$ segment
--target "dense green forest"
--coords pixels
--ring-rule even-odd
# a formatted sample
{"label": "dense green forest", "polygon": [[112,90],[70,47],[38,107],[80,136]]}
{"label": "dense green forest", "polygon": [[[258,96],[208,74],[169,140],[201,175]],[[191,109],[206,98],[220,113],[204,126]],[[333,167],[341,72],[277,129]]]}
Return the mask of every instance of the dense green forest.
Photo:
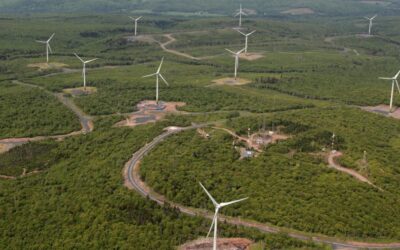
{"label": "dense green forest", "polygon": [[70,132],[80,130],[80,124],[76,116],[66,108],[54,97],[40,90],[18,86],[9,83],[1,82],[0,85],[0,138],[23,137],[29,137],[41,135],[49,135],[66,134]]}
{"label": "dense green forest", "polygon": [[[399,239],[399,203],[399,159],[397,155],[400,127],[397,121],[383,120],[377,115],[369,115],[354,109],[313,109],[305,111],[290,111],[262,117],[235,118],[227,124],[233,127],[240,133],[246,134],[249,127],[253,130],[259,130],[265,120],[268,127],[282,127],[281,131],[293,136],[289,140],[270,146],[258,157],[248,160],[239,160],[240,155],[232,146],[233,139],[229,134],[215,130],[208,130],[211,139],[207,140],[193,132],[188,132],[175,136],[164,143],[146,157],[141,168],[143,179],[159,192],[175,202],[181,203],[191,206],[212,208],[196,182],[204,182],[220,201],[231,200],[240,197],[251,197],[246,205],[223,210],[227,215],[244,217],[289,228],[335,236],[363,238]],[[332,132],[338,135],[336,148],[344,152],[343,164],[360,170],[358,163],[362,157],[363,150],[367,150],[369,159],[368,176],[377,185],[385,190],[384,192],[362,183],[347,175],[328,168],[323,160],[315,156],[323,147],[330,148]]]}
{"label": "dense green forest", "polygon": [[[52,153],[63,156],[44,173],[11,181],[0,180],[0,228],[7,229],[0,232],[0,249],[26,249],[61,248],[90,249],[109,248],[132,249],[172,249],[188,240],[206,235],[210,221],[199,218],[184,216],[168,206],[162,207],[141,197],[123,186],[121,178],[121,169],[132,153],[158,134],[167,123],[129,129],[121,129],[109,128],[116,120],[108,118],[100,121],[96,132],[85,136],[69,138],[59,143]],[[264,235],[254,231],[227,226],[222,223],[220,234],[226,236],[247,237],[267,244],[268,249],[326,249],[315,244],[289,239],[284,235]],[[18,163],[19,155],[10,152],[8,158],[15,157],[14,162]],[[6,157],[1,157],[0,164],[4,162]]]}

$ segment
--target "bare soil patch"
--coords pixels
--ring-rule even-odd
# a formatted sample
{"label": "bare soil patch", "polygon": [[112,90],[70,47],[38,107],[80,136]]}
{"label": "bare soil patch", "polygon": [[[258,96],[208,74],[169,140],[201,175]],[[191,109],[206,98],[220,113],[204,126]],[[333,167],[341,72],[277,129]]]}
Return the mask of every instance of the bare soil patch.
{"label": "bare soil patch", "polygon": [[251,135],[250,138],[250,142],[252,147],[257,149],[260,150],[264,147],[270,144],[274,144],[278,142],[279,141],[286,140],[291,137],[287,136],[289,135],[279,134],[275,132],[264,132],[262,133],[256,133]]}
{"label": "bare soil patch", "polygon": [[148,101],[143,101],[136,105],[139,111],[133,113],[123,121],[117,123],[115,126],[120,127],[126,126],[130,127],[134,127],[140,125],[151,123],[161,120],[168,114],[175,113],[183,113],[177,110],[178,107],[186,106],[186,103],[180,102],[159,102],[158,104],[154,101],[150,101],[146,100]]}
{"label": "bare soil patch", "polygon": [[7,145],[0,144],[0,154],[8,151],[9,150],[7,146]]}
{"label": "bare soil patch", "polygon": [[52,69],[62,69],[69,66],[69,65],[61,63],[53,62],[49,63],[40,63],[28,64],[27,67],[34,68],[38,68],[39,71],[42,71]]}
{"label": "bare soil patch", "polygon": [[218,79],[211,81],[215,84],[212,85],[225,85],[236,86],[245,85],[251,83],[251,80],[240,78],[234,79],[236,78],[221,78],[223,79]]}
{"label": "bare soil patch", "polygon": [[[220,250],[250,250],[250,246],[254,243],[253,242],[247,239],[241,238],[219,238],[217,242],[217,248]],[[211,238],[202,238],[204,239],[200,239],[190,242],[189,242],[179,247],[178,246],[178,250],[212,250],[213,244],[213,239]]]}
{"label": "bare soil patch", "polygon": [[361,109],[366,111],[386,116],[387,117],[391,117],[395,119],[400,119],[400,108],[396,108],[396,107],[393,108],[393,112],[390,112],[390,106],[388,105],[380,105],[376,106],[371,106],[361,107]]}
{"label": "bare soil patch", "polygon": [[156,42],[152,36],[146,35],[140,35],[138,36],[130,36],[126,37],[127,41],[130,42],[137,42],[150,43],[154,43]]}
{"label": "bare soil patch", "polygon": [[309,8],[293,8],[295,9],[291,9],[284,11],[280,12],[283,14],[298,15],[305,15],[314,14],[315,12],[315,11]]}
{"label": "bare soil patch", "polygon": [[80,87],[76,88],[71,88],[65,89],[64,88],[63,93],[69,94],[73,96],[79,96],[92,94],[97,92],[97,88],[95,87],[86,87],[86,89],[83,88],[85,87]]}
{"label": "bare soil patch", "polygon": [[254,61],[262,58],[265,56],[261,53],[242,53],[240,56],[240,58],[248,61]]}

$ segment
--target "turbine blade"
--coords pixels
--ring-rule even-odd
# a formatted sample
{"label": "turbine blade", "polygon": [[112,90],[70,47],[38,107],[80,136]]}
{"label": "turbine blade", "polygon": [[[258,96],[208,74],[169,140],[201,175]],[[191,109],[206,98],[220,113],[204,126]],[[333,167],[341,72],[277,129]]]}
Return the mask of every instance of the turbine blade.
{"label": "turbine blade", "polygon": [[199,183],[200,185],[208,196],[214,205],[215,206],[217,207],[219,205],[216,201],[207,190],[200,181]]}
{"label": "turbine blade", "polygon": [[163,74],[158,74],[167,86],[169,86],[169,84],[166,80],[162,75]]}
{"label": "turbine blade", "polygon": [[136,19],[130,16],[129,17],[130,19],[134,20]]}
{"label": "turbine blade", "polygon": [[143,16],[140,16],[140,17],[135,20],[138,21],[143,18],[141,17]]}
{"label": "turbine blade", "polygon": [[54,53],[53,52],[49,43],[47,43],[47,45],[49,49],[50,53]]}
{"label": "turbine blade", "polygon": [[379,77],[379,79],[384,80],[393,80],[393,78],[381,77]]}
{"label": "turbine blade", "polygon": [[400,88],[399,84],[397,80],[395,80],[397,88],[399,92],[400,95]]}
{"label": "turbine blade", "polygon": [[241,199],[229,202],[223,203],[220,204],[220,207],[223,207],[237,203],[248,199],[249,198],[245,198]]}
{"label": "turbine blade", "polygon": [[246,36],[246,34],[242,32],[238,29],[235,29],[235,30],[244,36]]}
{"label": "turbine blade", "polygon": [[236,17],[240,15],[242,13],[238,12],[234,17]]}
{"label": "turbine blade", "polygon": [[233,54],[234,56],[236,53],[228,49],[224,49],[227,51]]}
{"label": "turbine blade", "polygon": [[255,33],[257,31],[255,30],[250,33],[246,35],[249,36]]}
{"label": "turbine blade", "polygon": [[244,48],[236,53],[238,54],[239,55],[245,51],[245,48]]}
{"label": "turbine blade", "polygon": [[84,62],[85,64],[98,60],[98,58],[94,58],[96,59],[89,60]]}
{"label": "turbine blade", "polygon": [[75,53],[73,54],[83,63],[85,63],[84,60]]}
{"label": "turbine blade", "polygon": [[53,33],[47,41],[48,42],[50,42],[55,35],[55,33]]}
{"label": "turbine blade", "polygon": [[241,14],[245,16],[248,16],[247,13],[246,13],[242,11],[242,13]]}
{"label": "turbine blade", "polygon": [[35,40],[36,42],[44,44],[48,44],[47,43],[46,41]]}
{"label": "turbine blade", "polygon": [[217,213],[215,213],[213,218],[212,223],[208,232],[206,238],[208,238],[211,232],[215,222],[216,216],[217,218]]}
{"label": "turbine blade", "polygon": [[157,73],[152,73],[154,74],[150,74],[142,77],[142,78],[146,78],[151,77],[157,75]]}
{"label": "turbine blade", "polygon": [[371,18],[372,20],[376,18],[378,15],[377,14],[375,15]]}
{"label": "turbine blade", "polygon": [[400,73],[400,70],[394,77],[394,79],[397,79],[399,77]]}
{"label": "turbine blade", "polygon": [[164,59],[164,57],[163,57],[160,64],[158,69],[157,72],[158,73],[160,73],[160,71],[162,67]]}

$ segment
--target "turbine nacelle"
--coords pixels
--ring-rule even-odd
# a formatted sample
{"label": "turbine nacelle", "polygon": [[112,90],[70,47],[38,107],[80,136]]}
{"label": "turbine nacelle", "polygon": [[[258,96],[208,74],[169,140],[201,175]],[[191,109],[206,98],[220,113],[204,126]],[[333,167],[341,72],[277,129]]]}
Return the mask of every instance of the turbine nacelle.
{"label": "turbine nacelle", "polygon": [[46,54],[47,64],[49,61],[49,52],[52,53],[53,53],[52,48],[51,50],[50,42],[53,38],[55,35],[55,33],[53,33],[48,40],[44,41],[41,40],[37,40],[35,41],[42,44],[46,44]]}
{"label": "turbine nacelle", "polygon": [[207,235],[208,238],[210,234],[213,228],[214,228],[213,245],[213,250],[216,250],[217,248],[217,231],[218,217],[218,213],[220,209],[220,208],[237,203],[248,199],[249,198],[244,198],[242,199],[229,202],[218,203],[212,196],[208,191],[202,184],[203,183],[199,182],[200,185],[212,202],[215,207],[215,213],[213,217],[212,223]]}
{"label": "turbine nacelle", "polygon": [[92,62],[96,60],[98,60],[98,58],[96,58],[89,60],[85,61],[79,56],[75,53],[74,54],[83,64],[82,77],[83,75],[83,84],[85,91],[86,89],[86,64]]}
{"label": "turbine nacelle", "polygon": [[129,18],[136,22],[140,20],[140,18],[141,20],[143,16],[141,16],[137,18],[136,18],[129,16]]}
{"label": "turbine nacelle", "polygon": [[393,105],[394,96],[395,86],[397,86],[397,89],[400,95],[400,86],[397,80],[400,75],[400,71],[393,77],[379,77],[379,79],[384,80],[388,80],[392,81],[391,95],[390,102],[390,111],[392,111]]}
{"label": "turbine nacelle", "polygon": [[161,62],[158,68],[156,73],[151,74],[143,76],[143,78],[147,78],[149,77],[156,76],[156,101],[158,104],[159,90],[159,78],[161,78],[164,83],[168,86],[169,86],[169,84],[160,72],[164,61],[164,58],[162,58]]}

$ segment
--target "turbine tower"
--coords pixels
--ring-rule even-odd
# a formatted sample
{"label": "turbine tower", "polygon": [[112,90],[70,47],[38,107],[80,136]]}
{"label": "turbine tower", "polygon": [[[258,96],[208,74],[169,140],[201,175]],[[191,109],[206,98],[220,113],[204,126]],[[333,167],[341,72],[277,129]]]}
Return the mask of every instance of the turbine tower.
{"label": "turbine tower", "polygon": [[96,60],[97,60],[97,58],[85,61],[75,53],[74,54],[83,64],[83,72],[82,70],[83,82],[84,90],[86,90],[86,64],[87,64]]}
{"label": "turbine tower", "polygon": [[228,49],[225,49],[229,52],[235,56],[235,65],[234,76],[236,81],[237,77],[237,73],[239,66],[239,58],[240,54],[246,49],[243,49],[237,52],[234,52]]}
{"label": "turbine tower", "polygon": [[141,15],[138,19],[137,17],[136,19],[130,16],[128,17],[134,21],[135,29],[134,27],[135,31],[134,29],[134,35],[137,36],[137,32],[138,22],[142,17]]}
{"label": "turbine tower", "polygon": [[235,17],[239,16],[239,27],[243,26],[242,25],[242,15],[248,16],[247,15],[243,10],[242,8],[242,4],[240,4],[240,8],[238,12],[236,13]]}
{"label": "turbine tower", "polygon": [[371,35],[372,28],[373,24],[373,20],[378,16],[376,15],[372,16],[374,17],[368,18],[370,17],[365,17],[365,19],[369,20],[369,30],[368,34]]}
{"label": "turbine tower", "polygon": [[400,70],[395,76],[390,78],[385,77],[381,77],[378,79],[387,80],[391,80],[392,82],[391,96],[390,103],[390,112],[392,112],[393,105],[394,93],[395,89],[394,91],[395,85],[396,85],[400,95],[400,88],[399,84],[397,80],[400,74]]}
{"label": "turbine tower", "polygon": [[213,250],[217,250],[217,232],[218,214],[219,210],[223,207],[237,203],[248,199],[249,198],[244,198],[239,200],[231,201],[232,202],[217,203],[216,201],[202,184],[203,183],[199,183],[200,185],[203,189],[212,202],[215,207],[215,213],[212,222],[211,226],[207,235],[207,239],[208,238],[210,234],[212,229],[214,228],[213,246]]}
{"label": "turbine tower", "polygon": [[160,72],[163,64],[164,58],[162,58],[161,62],[158,69],[156,73],[144,76],[142,77],[145,78],[153,76],[156,76],[156,102],[158,105],[159,93],[159,78],[161,78],[166,85],[169,86],[168,82],[165,79]]}
{"label": "turbine tower", "polygon": [[53,53],[50,45],[50,41],[51,41],[55,34],[56,33],[53,33],[48,40],[44,41],[38,40],[36,40],[36,42],[44,44],[46,44],[46,55],[47,61],[45,62],[49,63],[49,52],[52,53]]}
{"label": "turbine tower", "polygon": [[245,36],[245,49],[244,51],[247,55],[248,45],[248,37],[255,33],[257,31],[255,30],[250,33],[246,34],[240,31],[241,30],[236,30],[240,33],[244,36]]}

